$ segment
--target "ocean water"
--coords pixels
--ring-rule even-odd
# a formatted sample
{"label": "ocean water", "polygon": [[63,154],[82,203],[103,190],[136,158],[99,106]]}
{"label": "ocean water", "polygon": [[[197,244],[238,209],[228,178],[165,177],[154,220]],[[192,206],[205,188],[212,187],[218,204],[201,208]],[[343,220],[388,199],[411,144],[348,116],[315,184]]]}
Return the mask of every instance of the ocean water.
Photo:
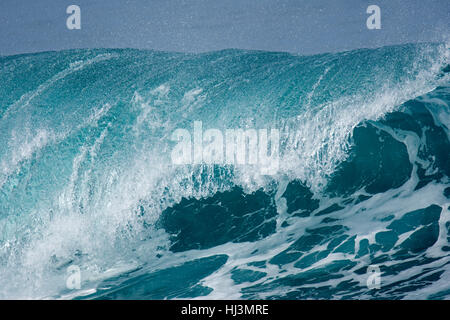
{"label": "ocean water", "polygon": [[[450,47],[440,43],[396,46],[308,56],[260,51],[227,50],[201,54],[172,53],[134,50],[75,50],[0,57],[0,298],[55,299],[450,299]],[[275,128],[280,130],[279,168],[275,175],[263,175],[257,165],[175,165],[171,163],[172,134],[178,127],[191,131],[194,121],[202,121],[204,129]],[[380,288],[367,286],[369,266],[380,268]],[[68,269],[79,268],[80,289],[67,287]]]}

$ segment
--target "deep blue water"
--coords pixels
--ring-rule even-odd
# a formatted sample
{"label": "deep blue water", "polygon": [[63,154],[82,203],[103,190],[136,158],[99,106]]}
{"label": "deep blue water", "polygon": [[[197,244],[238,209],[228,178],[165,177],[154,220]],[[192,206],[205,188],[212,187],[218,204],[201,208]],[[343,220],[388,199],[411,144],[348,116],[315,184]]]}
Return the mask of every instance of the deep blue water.
{"label": "deep blue water", "polygon": [[[0,57],[0,298],[171,299],[175,298],[240,299],[446,299],[450,297],[450,116],[449,47],[444,44],[420,44],[308,56],[256,51],[229,50],[200,54],[189,54],[131,50],[78,50]],[[275,175],[263,175],[257,165],[173,165],[170,156],[174,143],[170,137],[178,127],[191,131],[194,121],[202,121],[205,128],[277,128],[281,132],[279,169]],[[73,290],[66,288],[67,268],[74,265],[81,269],[81,289]],[[382,280],[378,290],[366,286],[368,266],[379,266]]]}

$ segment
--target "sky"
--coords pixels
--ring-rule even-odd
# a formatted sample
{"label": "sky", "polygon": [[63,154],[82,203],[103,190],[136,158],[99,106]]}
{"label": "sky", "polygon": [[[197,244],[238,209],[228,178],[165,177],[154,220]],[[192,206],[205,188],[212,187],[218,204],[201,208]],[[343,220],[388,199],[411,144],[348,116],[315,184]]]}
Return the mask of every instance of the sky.
{"label": "sky", "polygon": [[[131,48],[186,52],[204,52],[232,48],[290,52],[304,54],[344,51],[359,48],[370,48],[403,43],[431,41],[448,41],[450,28],[450,0],[238,0],[33,0],[0,0],[0,55],[4,55],[79,48]],[[381,10],[381,30],[369,30],[366,26],[367,15],[366,10],[369,5],[378,5]],[[69,30],[66,26],[67,15],[66,8],[73,4],[81,8],[81,30]]]}

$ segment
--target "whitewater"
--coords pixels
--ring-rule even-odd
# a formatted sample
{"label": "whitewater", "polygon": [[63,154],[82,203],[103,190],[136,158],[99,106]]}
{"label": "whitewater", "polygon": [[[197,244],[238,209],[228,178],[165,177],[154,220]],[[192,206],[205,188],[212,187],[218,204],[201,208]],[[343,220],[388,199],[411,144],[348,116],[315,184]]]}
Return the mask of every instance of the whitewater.
{"label": "whitewater", "polygon": [[[125,49],[70,50],[0,57],[0,299],[450,299],[450,47],[444,43],[421,43],[306,56],[275,52],[231,50],[194,54]],[[170,154],[176,144],[171,138],[175,129],[191,130],[195,121],[202,121],[204,129],[278,129],[280,133],[279,162],[276,174],[266,175],[257,165],[201,164],[173,165]],[[377,265],[381,275],[380,289],[367,287],[367,268]],[[72,266],[80,268],[81,288],[67,288],[67,269]]]}

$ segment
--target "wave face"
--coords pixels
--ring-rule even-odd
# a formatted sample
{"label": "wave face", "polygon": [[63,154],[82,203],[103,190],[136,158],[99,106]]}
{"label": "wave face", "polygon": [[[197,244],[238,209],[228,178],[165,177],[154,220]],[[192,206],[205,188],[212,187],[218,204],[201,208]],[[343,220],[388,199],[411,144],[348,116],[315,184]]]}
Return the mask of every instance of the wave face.
{"label": "wave face", "polygon": [[[277,53],[231,50],[201,54],[188,54],[130,50],[81,50],[0,57],[0,298],[153,299],[191,298],[224,299],[450,299],[450,116],[449,47],[444,44],[420,44],[310,56]],[[171,162],[172,134],[178,127],[191,131],[194,121],[202,121],[204,128],[276,128],[280,130],[280,164],[276,175],[264,176],[256,166],[206,165],[175,166]],[[82,287],[75,291],[66,287],[68,266],[79,266]],[[380,289],[367,286],[368,266],[377,266],[381,274]]]}

